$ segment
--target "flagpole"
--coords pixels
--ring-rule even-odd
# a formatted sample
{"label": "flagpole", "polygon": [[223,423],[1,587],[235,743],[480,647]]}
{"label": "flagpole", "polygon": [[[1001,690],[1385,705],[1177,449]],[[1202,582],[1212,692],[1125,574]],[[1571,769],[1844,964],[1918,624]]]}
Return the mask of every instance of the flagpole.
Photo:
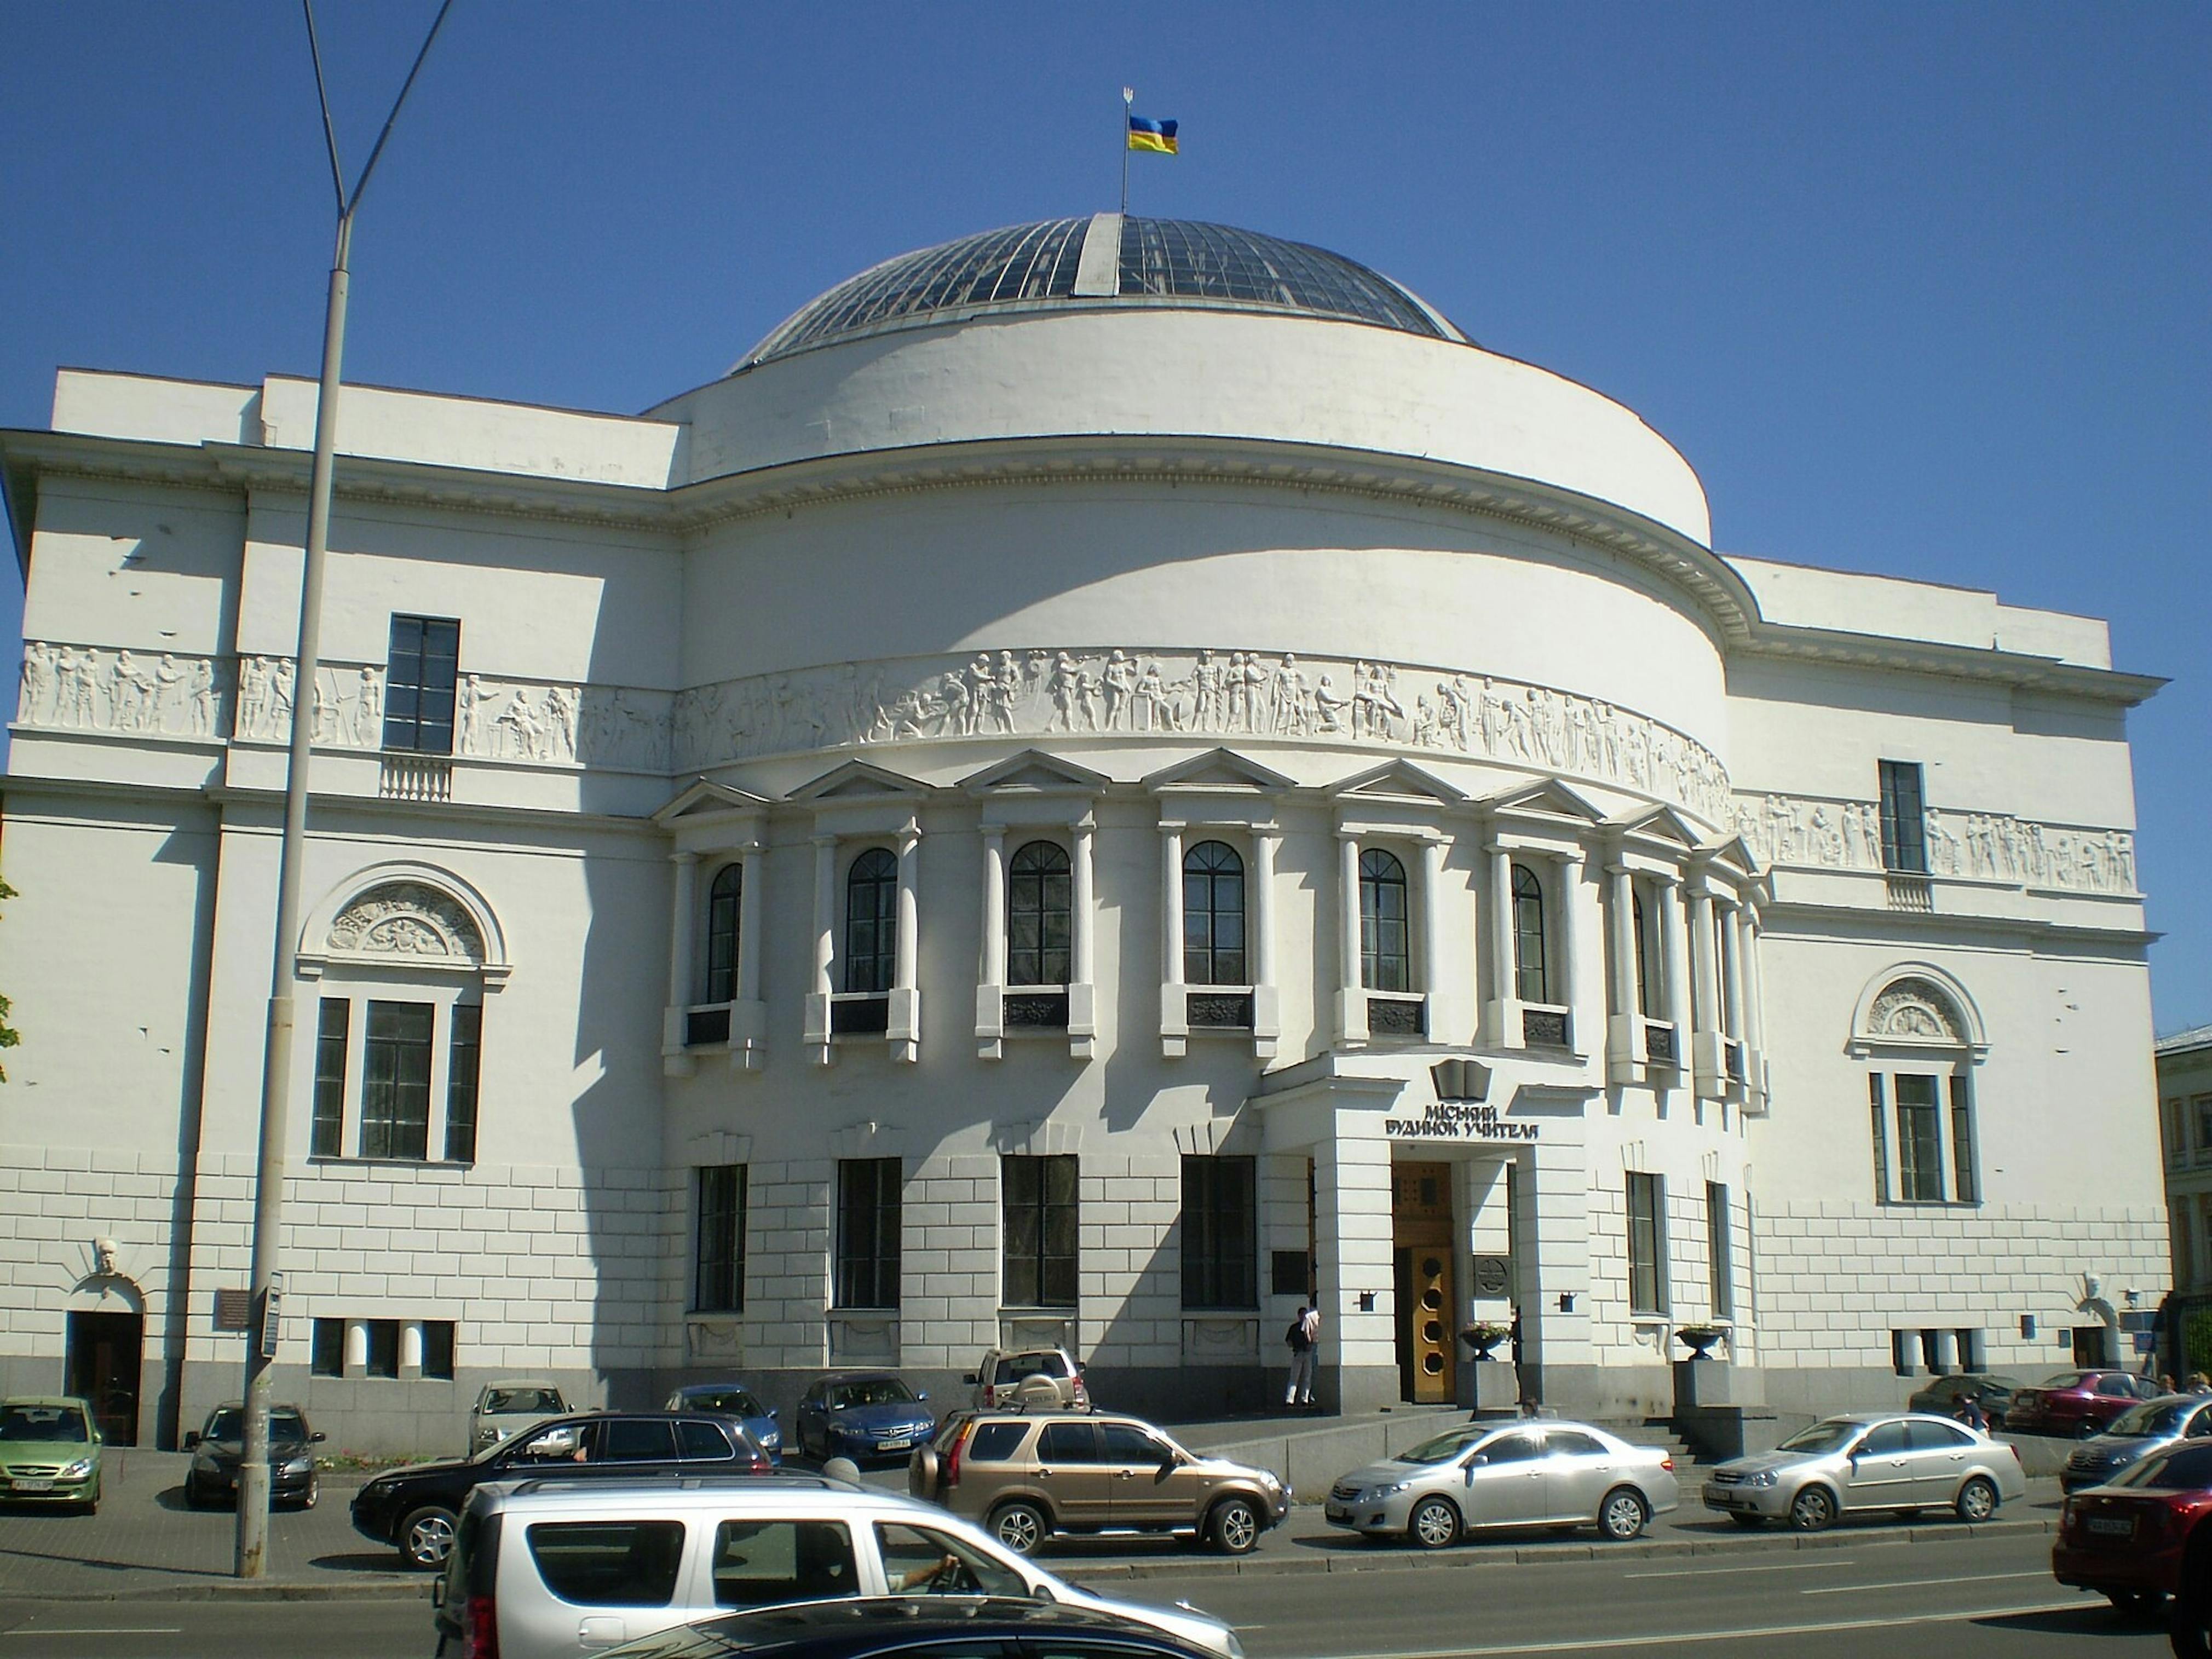
{"label": "flagpole", "polygon": [[1129,136],[1129,122],[1133,108],[1133,89],[1126,86],[1122,89],[1125,106],[1124,119],[1121,125],[1121,171],[1120,213],[1126,218],[1127,202]]}

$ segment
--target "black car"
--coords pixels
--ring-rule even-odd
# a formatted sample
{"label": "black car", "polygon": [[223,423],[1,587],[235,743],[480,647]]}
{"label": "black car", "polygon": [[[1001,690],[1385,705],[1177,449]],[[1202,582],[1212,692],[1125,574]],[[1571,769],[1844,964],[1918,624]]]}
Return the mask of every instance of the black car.
{"label": "black car", "polygon": [[607,1651],[604,1659],[724,1659],[732,1655],[787,1656],[787,1659],[867,1659],[896,1653],[902,1659],[973,1659],[977,1653],[1048,1654],[1054,1659],[1218,1659],[1210,1650],[1194,1646],[1158,1629],[1105,1613],[1061,1603],[949,1595],[920,1595],[823,1601],[748,1612],[672,1629]]}
{"label": "black car", "polygon": [[481,1483],[554,1473],[634,1477],[655,1474],[768,1474],[774,1467],[766,1452],[732,1419],[691,1413],[592,1413],[552,1419],[465,1460],[415,1465],[380,1474],[361,1488],[351,1506],[352,1524],[364,1537],[396,1547],[409,1565],[426,1570],[442,1566],[451,1551],[458,1517],[470,1492]]}
{"label": "black car", "polygon": [[1970,1394],[1979,1402],[1992,1428],[2001,1427],[2014,1392],[2025,1385],[2021,1379],[2009,1376],[1979,1372],[1954,1374],[1938,1377],[1909,1397],[1908,1410],[1948,1417],[1956,1416],[1961,1400]]}
{"label": "black car", "polygon": [[[243,1449],[245,1412],[242,1403],[232,1402],[214,1408],[202,1430],[185,1435],[182,1447],[193,1454],[184,1486],[185,1502],[194,1509],[235,1500]],[[314,1507],[320,1488],[312,1446],[325,1438],[320,1431],[313,1431],[298,1406],[279,1404],[270,1407],[270,1500],[303,1509]]]}

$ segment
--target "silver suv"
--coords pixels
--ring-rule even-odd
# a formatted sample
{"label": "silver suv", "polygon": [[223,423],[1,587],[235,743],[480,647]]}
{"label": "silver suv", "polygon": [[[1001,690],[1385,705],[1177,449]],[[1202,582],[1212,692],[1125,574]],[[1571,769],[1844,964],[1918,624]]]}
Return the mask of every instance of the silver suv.
{"label": "silver suv", "polygon": [[963,1379],[974,1389],[970,1403],[978,1409],[1007,1408],[1085,1410],[1091,1405],[1081,1367],[1065,1349],[1051,1347],[1016,1351],[992,1350],[986,1352],[976,1370]]}

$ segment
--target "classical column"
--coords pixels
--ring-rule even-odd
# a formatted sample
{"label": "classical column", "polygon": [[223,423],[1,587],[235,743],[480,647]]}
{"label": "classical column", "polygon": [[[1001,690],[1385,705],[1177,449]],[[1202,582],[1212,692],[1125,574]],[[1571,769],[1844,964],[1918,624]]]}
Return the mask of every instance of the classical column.
{"label": "classical column", "polygon": [[1252,830],[1253,866],[1247,896],[1249,971],[1254,988],[1254,1034],[1255,1058],[1270,1058],[1276,1053],[1280,1028],[1279,998],[1275,964],[1274,864],[1280,834],[1272,825]]}
{"label": "classical column", "polygon": [[1742,1036],[1746,1050],[1747,1105],[1753,1109],[1763,1109],[1765,1103],[1764,1024],[1764,991],[1759,945],[1760,927],[1759,913],[1747,902],[1740,912],[1741,967],[1745,1021]]}
{"label": "classical column", "polygon": [[368,1335],[366,1321],[359,1319],[349,1319],[345,1322],[343,1367],[346,1374],[350,1376],[362,1375],[365,1371],[368,1360]]}
{"label": "classical column", "polygon": [[1084,1060],[1094,1054],[1096,1028],[1094,952],[1094,818],[1087,813],[1071,826],[1073,845],[1071,876],[1071,982],[1069,988],[1068,1030],[1071,1055]]}
{"label": "classical column", "polygon": [[1711,890],[1702,876],[1694,880],[1690,889],[1690,936],[1693,1033],[1692,1057],[1698,1093],[1717,1097],[1722,1087],[1720,1006],[1716,948],[1715,913]]}
{"label": "classical column", "polygon": [[981,827],[984,860],[981,901],[981,938],[975,1032],[980,1058],[1000,1059],[1003,1052],[1004,990],[1006,975],[1005,826],[988,823]]}
{"label": "classical column", "polygon": [[832,965],[835,959],[837,840],[834,835],[817,835],[811,839],[815,850],[813,939],[809,990],[806,1000],[805,1039],[817,1064],[830,1065],[834,1051],[831,1038]]}
{"label": "classical column", "polygon": [[1718,935],[1722,960],[1721,986],[1723,992],[1723,1028],[1725,1036],[1741,1042],[1744,1036],[1745,1006],[1741,936],[1741,912],[1740,906],[1729,902],[1720,906]]}
{"label": "classical column", "polygon": [[1690,980],[1684,908],[1686,900],[1680,878],[1671,873],[1657,878],[1664,1018],[1673,1028],[1674,1048],[1674,1070],[1686,1073],[1690,1064],[1691,1020],[1689,992]]}
{"label": "classical column", "polygon": [[1421,958],[1418,965],[1418,977],[1413,981],[1424,994],[1424,1035],[1431,1040],[1446,1040],[1440,1029],[1444,984],[1441,896],[1445,846],[1440,837],[1421,842],[1420,939]]}
{"label": "classical column", "polygon": [[918,951],[918,874],[920,830],[917,822],[910,818],[897,832],[896,937],[895,942],[894,983],[890,1000],[887,1036],[896,1059],[910,1062],[918,1059],[919,1007],[917,977]]}
{"label": "classical column", "polygon": [[670,855],[674,872],[668,1005],[672,1009],[684,1009],[693,1001],[692,975],[695,946],[697,854],[684,850]]}
{"label": "classical column", "polygon": [[1511,852],[1494,838],[1485,854],[1488,863],[1489,939],[1493,994],[1489,1004],[1489,1039],[1493,1047],[1522,1048],[1512,909]]}
{"label": "classical column", "polygon": [[[1637,938],[1633,875],[1626,864],[1614,863],[1605,866],[1608,890],[1610,1012],[1607,1026],[1607,1075],[1609,1082],[1622,1084],[1633,1082],[1640,1050],[1641,1012],[1637,969]],[[1656,970],[1657,964],[1647,964],[1648,970]]]}
{"label": "classical column", "polygon": [[731,1041],[732,1064],[744,1070],[757,1069],[763,1064],[766,1035],[764,1000],[761,972],[765,850],[758,841],[747,841],[740,849],[740,884],[735,986]]}
{"label": "classical column", "polygon": [[1164,822],[1160,825],[1162,838],[1162,896],[1161,1041],[1164,1057],[1181,1056],[1185,1051],[1188,1030],[1183,979],[1182,823]]}
{"label": "classical column", "polygon": [[1583,1034],[1579,1028],[1587,1001],[1579,981],[1583,956],[1579,942],[1583,902],[1583,854],[1576,851],[1558,854],[1554,860],[1557,893],[1555,965],[1559,980],[1553,992],[1554,1000],[1567,1009],[1565,1042],[1570,1050],[1582,1052]]}
{"label": "classical column", "polygon": [[418,1320],[409,1320],[400,1325],[398,1364],[399,1375],[404,1378],[419,1377],[422,1371],[423,1344],[422,1322]]}
{"label": "classical column", "polygon": [[1368,1036],[1368,1023],[1361,971],[1362,919],[1360,910],[1359,866],[1361,851],[1357,836],[1340,829],[1340,982],[1337,1023],[1340,1037],[1348,1042],[1364,1042]]}

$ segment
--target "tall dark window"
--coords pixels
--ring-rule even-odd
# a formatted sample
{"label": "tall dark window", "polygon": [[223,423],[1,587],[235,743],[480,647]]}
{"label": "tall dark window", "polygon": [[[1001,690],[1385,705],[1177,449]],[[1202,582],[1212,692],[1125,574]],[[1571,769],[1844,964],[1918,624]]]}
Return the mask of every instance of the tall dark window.
{"label": "tall dark window", "polygon": [[1709,1182],[1706,1185],[1711,1312],[1716,1318],[1733,1319],[1732,1223],[1729,1188],[1724,1184]]}
{"label": "tall dark window", "polygon": [[1182,1161],[1182,1306],[1188,1310],[1249,1310],[1258,1306],[1255,1211],[1255,1161],[1252,1157],[1186,1155]]}
{"label": "tall dark window", "polygon": [[1009,866],[1006,919],[1008,983],[1018,986],[1061,986],[1069,983],[1072,943],[1071,862],[1067,851],[1054,842],[1036,842],[1024,845],[1014,854]]}
{"label": "tall dark window", "polygon": [[431,1004],[374,1001],[368,1003],[366,1065],[362,1090],[361,1155],[365,1158],[423,1159],[428,1156],[431,1060],[434,1009]]}
{"label": "tall dark window", "polygon": [[1245,932],[1245,872],[1241,856],[1231,848],[1218,841],[1206,841],[1188,849],[1182,861],[1184,939],[1183,975],[1186,984],[1234,986],[1249,983]]}
{"label": "tall dark window", "polygon": [[898,1158],[842,1159],[838,1165],[838,1206],[835,1305],[850,1309],[892,1309],[899,1306],[900,1292],[902,1164]]}
{"label": "tall dark window", "polygon": [[717,872],[710,886],[708,912],[705,1003],[711,1004],[728,1003],[735,999],[743,865],[731,862]]}
{"label": "tall dark window", "polygon": [[457,621],[394,615],[390,623],[382,745],[386,749],[446,755],[453,753],[459,624]]}
{"label": "tall dark window", "polygon": [[1954,1194],[1959,1203],[1978,1203],[1979,1198],[1971,1091],[1968,1077],[1961,1073],[1949,1078]]}
{"label": "tall dark window", "polygon": [[310,1376],[339,1376],[343,1375],[345,1322],[343,1318],[325,1316],[313,1318],[311,1327]]}
{"label": "tall dark window", "polygon": [[1631,1171],[1626,1176],[1628,1254],[1631,1304],[1633,1313],[1663,1315],[1668,1311],[1663,1176]]}
{"label": "tall dark window", "polygon": [[1662,957],[1651,931],[1651,923],[1641,894],[1632,894],[1632,920],[1638,1013],[1645,1019],[1662,1018],[1660,982],[1653,966]]}
{"label": "tall dark window", "polygon": [[1516,995],[1520,1001],[1551,1005],[1544,895],[1540,881],[1527,866],[1516,863],[1510,867],[1511,907],[1514,937]]}
{"label": "tall dark window", "polygon": [[342,1156],[344,1098],[349,1056],[350,1003],[343,998],[324,998],[319,1004],[310,1150],[313,1157],[334,1158]]}
{"label": "tall dark window", "polygon": [[890,992],[895,981],[896,948],[897,863],[895,854],[884,848],[872,848],[860,854],[849,868],[847,881],[844,988],[848,993],[879,994]]}
{"label": "tall dark window", "polygon": [[424,1378],[451,1381],[454,1376],[455,1326],[453,1321],[424,1321],[421,1328],[422,1351],[421,1374]]}
{"label": "tall dark window", "polygon": [[1004,1249],[1002,1295],[1005,1306],[1074,1308],[1078,1300],[1078,1159],[1074,1155],[1011,1156],[1002,1158],[1003,1234]]}
{"label": "tall dark window", "polygon": [[1925,846],[1925,813],[1922,766],[1917,763],[1880,761],[1880,822],[1884,868],[1902,873],[1926,873],[1928,869]]}
{"label": "tall dark window", "polygon": [[366,1357],[363,1374],[370,1377],[397,1378],[399,1374],[400,1340],[400,1322],[395,1319],[374,1319],[364,1322],[366,1341]]}
{"label": "tall dark window", "polygon": [[1407,928],[1407,884],[1403,863],[1394,854],[1379,848],[1363,850],[1359,860],[1361,983],[1365,989],[1402,993],[1410,989],[1410,962]]}
{"label": "tall dark window", "polygon": [[445,1158],[453,1163],[473,1163],[476,1155],[482,1009],[480,1003],[463,1002],[453,1007],[449,1053],[448,1085]]}
{"label": "tall dark window", "polygon": [[1884,1078],[1880,1073],[1869,1073],[1869,1101],[1875,1194],[1878,1203],[1890,1202],[1892,1190],[1889,1172],[1888,1136],[1887,1123],[1887,1111]]}
{"label": "tall dark window", "polygon": [[747,1183],[747,1166],[741,1164],[699,1167],[696,1173],[696,1236],[693,1310],[703,1312],[743,1312]]}
{"label": "tall dark window", "polygon": [[1944,1197],[1941,1124],[1936,1078],[1924,1075],[1899,1074],[1893,1079],[1897,1120],[1899,1196],[1905,1202],[1940,1202]]}

